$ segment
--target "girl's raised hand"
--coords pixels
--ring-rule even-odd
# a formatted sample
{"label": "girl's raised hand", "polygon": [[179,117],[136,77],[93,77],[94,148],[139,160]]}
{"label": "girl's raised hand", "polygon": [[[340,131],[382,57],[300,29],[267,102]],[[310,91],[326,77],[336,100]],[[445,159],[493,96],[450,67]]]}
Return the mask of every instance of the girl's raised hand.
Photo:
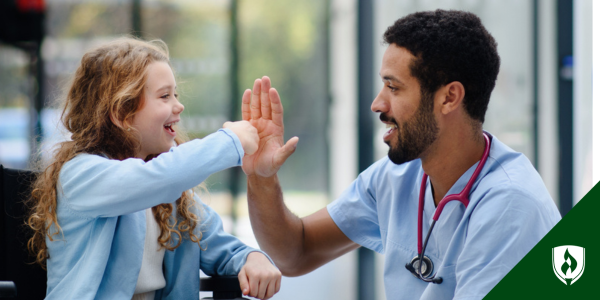
{"label": "girl's raised hand", "polygon": [[238,121],[234,122],[225,122],[222,127],[229,129],[235,133],[240,141],[246,155],[251,155],[255,153],[258,149],[259,137],[256,128],[247,121]]}
{"label": "girl's raised hand", "polygon": [[280,290],[281,277],[281,273],[270,261],[265,255],[259,252],[251,252],[248,256],[246,262],[239,273],[238,277],[242,291],[244,295],[262,299],[269,299]]}

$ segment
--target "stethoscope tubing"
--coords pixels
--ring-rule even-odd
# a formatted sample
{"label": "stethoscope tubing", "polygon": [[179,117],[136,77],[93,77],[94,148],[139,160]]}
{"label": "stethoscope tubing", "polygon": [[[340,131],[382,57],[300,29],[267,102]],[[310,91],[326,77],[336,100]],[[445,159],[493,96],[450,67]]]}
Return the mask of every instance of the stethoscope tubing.
{"label": "stethoscope tubing", "polygon": [[424,198],[428,176],[425,172],[421,183],[419,198],[418,231],[418,249],[419,263],[416,272],[422,280],[428,282],[439,283],[443,282],[441,277],[435,277],[436,273],[427,278],[422,275],[422,266],[425,250],[432,231],[442,212],[446,204],[451,201],[460,201],[466,208],[470,202],[469,198],[471,191],[473,185],[479,176],[489,156],[491,145],[490,137],[484,133],[484,138],[486,143],[484,153],[473,174],[467,184],[459,194],[448,195],[442,199],[435,210],[432,223],[428,232],[424,243],[422,243],[423,214],[424,212]]}
{"label": "stethoscope tubing", "polygon": [[[442,283],[443,278],[439,277],[435,277],[436,274],[434,274],[430,277],[424,277],[422,273],[422,268],[423,260],[425,255],[422,255],[420,252],[418,256],[419,257],[419,261],[417,271],[416,271],[420,278],[422,280],[426,282],[432,282],[438,284]],[[433,220],[433,221],[429,230],[428,231],[423,248],[423,254],[425,250],[429,239],[433,229],[437,220]],[[431,260],[431,265],[433,268],[433,263]]]}

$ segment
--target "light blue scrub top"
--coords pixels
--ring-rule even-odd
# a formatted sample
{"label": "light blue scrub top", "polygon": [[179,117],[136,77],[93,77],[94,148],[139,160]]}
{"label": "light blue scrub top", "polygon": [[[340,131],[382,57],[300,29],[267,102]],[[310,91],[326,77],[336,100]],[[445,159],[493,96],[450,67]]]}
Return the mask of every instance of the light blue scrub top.
{"label": "light blue scrub top", "polygon": [[[54,236],[54,241],[46,240],[50,257],[47,261],[48,278],[46,299],[119,299],[130,300],[133,295],[142,263],[146,230],[146,209],[162,203],[173,203],[180,197],[182,192],[197,186],[211,174],[240,164],[244,153],[239,140],[234,133],[227,129],[210,135],[201,140],[194,140],[173,148],[148,162],[133,158],[121,161],[90,154],[80,154],[64,165],[60,172],[59,182],[57,216],[62,232]],[[199,269],[210,275],[237,275],[250,252],[258,251],[243,244],[236,238],[223,231],[221,219],[215,212],[194,196],[200,208],[194,211],[200,220],[196,228],[196,234],[202,233],[202,252],[197,244],[185,238],[175,251],[165,251],[163,270],[167,285],[156,292],[155,299],[199,299]],[[173,215],[177,212],[174,206]]]}
{"label": "light blue scrub top", "polygon": [[[556,207],[539,175],[525,156],[514,151],[493,137],[489,157],[472,189],[470,203],[466,209],[459,201],[452,201],[447,204],[434,228],[427,246],[425,254],[432,259],[437,277],[444,278],[441,284],[426,283],[415,277],[404,267],[417,253],[418,199],[423,172],[419,159],[399,165],[394,164],[386,157],[378,161],[365,170],[339,198],[328,206],[328,212],[344,234],[356,243],[385,255],[384,280],[387,299],[482,299],[533,247],[561,218]],[[435,209],[431,188],[428,179],[425,198],[423,230],[423,241],[429,229]],[[447,195],[461,193],[476,168],[477,162],[452,186]]]}

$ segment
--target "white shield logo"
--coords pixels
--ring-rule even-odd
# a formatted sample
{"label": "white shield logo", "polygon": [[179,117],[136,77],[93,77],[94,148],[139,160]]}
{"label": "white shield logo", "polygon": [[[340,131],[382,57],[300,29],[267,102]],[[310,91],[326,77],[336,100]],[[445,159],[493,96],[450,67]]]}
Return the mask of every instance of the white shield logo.
{"label": "white shield logo", "polygon": [[552,248],[552,255],[553,269],[555,274],[561,281],[567,285],[572,285],[580,278],[584,271],[585,265],[585,249],[582,247],[570,245],[561,246]]}

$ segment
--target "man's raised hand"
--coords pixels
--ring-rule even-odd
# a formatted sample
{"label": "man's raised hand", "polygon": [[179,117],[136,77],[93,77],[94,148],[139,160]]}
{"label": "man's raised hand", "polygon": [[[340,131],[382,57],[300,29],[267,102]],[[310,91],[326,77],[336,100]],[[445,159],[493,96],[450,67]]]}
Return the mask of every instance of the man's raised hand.
{"label": "man's raised hand", "polygon": [[253,155],[244,155],[242,168],[246,175],[257,175],[263,177],[268,177],[273,176],[287,159],[295,150],[299,139],[296,137],[291,138],[287,143],[283,143],[284,128],[283,121],[283,107],[279,96],[275,88],[271,88],[271,83],[269,77],[265,76],[261,79],[256,79],[252,91],[246,90],[243,95],[242,102],[242,116],[243,120],[249,121],[257,130],[260,139],[258,149]]}

